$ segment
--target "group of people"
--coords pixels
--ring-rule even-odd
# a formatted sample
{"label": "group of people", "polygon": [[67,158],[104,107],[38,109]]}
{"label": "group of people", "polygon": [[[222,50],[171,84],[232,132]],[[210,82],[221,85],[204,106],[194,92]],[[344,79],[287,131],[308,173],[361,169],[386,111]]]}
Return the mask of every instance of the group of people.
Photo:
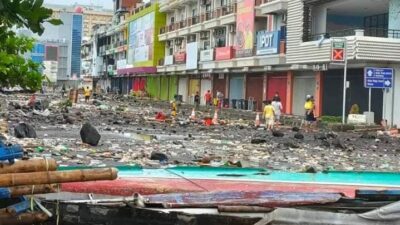
{"label": "group of people", "polygon": [[274,128],[275,124],[279,124],[280,120],[281,113],[283,109],[282,102],[281,104],[281,99],[278,92],[276,92],[272,100],[268,100],[265,102],[265,106],[263,112],[263,118],[264,118],[266,122],[266,126],[268,130],[272,130]]}
{"label": "group of people", "polygon": [[[280,119],[283,108],[280,97],[278,92],[276,92],[274,97],[273,97],[272,101],[268,100],[265,102],[265,106],[263,112],[263,117],[265,120],[267,129],[270,130],[274,129],[275,124],[279,124],[280,123]],[[314,97],[310,95],[306,95],[306,101],[304,105],[306,126],[308,127],[312,125],[316,120],[314,113],[315,108],[315,104]]]}
{"label": "group of people", "polygon": [[[223,101],[224,95],[222,92],[218,91],[217,90],[216,96],[214,99],[210,90],[207,90],[204,94],[204,99],[206,106],[214,106],[220,109],[223,107]],[[198,107],[199,109],[201,99],[200,98],[199,92],[196,92],[195,96],[194,97],[194,103],[197,111]]]}

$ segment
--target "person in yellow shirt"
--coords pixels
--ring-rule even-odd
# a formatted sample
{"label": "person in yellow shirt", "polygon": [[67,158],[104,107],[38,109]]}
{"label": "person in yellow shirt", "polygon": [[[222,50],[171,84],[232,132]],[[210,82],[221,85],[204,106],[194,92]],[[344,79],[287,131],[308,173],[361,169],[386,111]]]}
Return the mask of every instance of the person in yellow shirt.
{"label": "person in yellow shirt", "polygon": [[86,89],[84,89],[84,93],[85,101],[87,104],[89,100],[91,95],[91,91],[87,85]]}
{"label": "person in yellow shirt", "polygon": [[265,118],[267,130],[271,130],[275,127],[274,126],[275,110],[273,106],[271,105],[271,101],[267,100],[266,102],[266,106],[264,107],[263,116],[264,120]]}
{"label": "person in yellow shirt", "polygon": [[316,121],[314,114],[315,104],[314,105],[314,100],[313,96],[309,95],[306,96],[306,101],[304,107],[305,111],[306,123],[307,126],[311,126],[312,123]]}

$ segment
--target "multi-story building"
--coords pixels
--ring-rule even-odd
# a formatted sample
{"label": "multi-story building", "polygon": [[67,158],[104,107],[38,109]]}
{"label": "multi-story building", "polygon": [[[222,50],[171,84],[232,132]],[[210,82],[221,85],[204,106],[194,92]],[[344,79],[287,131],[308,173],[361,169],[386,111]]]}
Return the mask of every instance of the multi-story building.
{"label": "multi-story building", "polygon": [[92,35],[93,27],[96,25],[104,25],[111,24],[113,16],[113,11],[108,9],[103,8],[102,6],[90,5],[83,5],[75,3],[75,4],[68,6],[64,5],[50,4],[46,4],[45,6],[53,10],[53,18],[60,18],[61,12],[71,12],[69,13],[78,12],[83,14],[83,38],[89,39]]}
{"label": "multi-story building", "polygon": [[[140,17],[132,16],[127,25],[129,27],[127,35],[128,46],[125,55],[126,63],[117,68],[117,75],[113,86],[126,87],[125,93],[138,87],[147,91],[149,95],[163,99],[171,99],[174,94],[182,95],[184,102],[192,103],[194,94],[198,92],[202,95],[207,90],[212,90],[214,96],[218,90],[225,95],[224,106],[236,108],[258,110],[262,108],[262,102],[278,93],[282,101],[285,114],[304,115],[304,102],[306,95],[314,95],[316,100],[316,115],[340,116],[343,110],[342,101],[344,84],[346,84],[346,95],[345,110],[347,114],[352,104],[358,104],[363,112],[368,111],[368,89],[364,88],[364,67],[389,67],[395,70],[395,78],[399,74],[400,34],[399,12],[400,0],[328,0],[163,0],[159,6],[160,15],[165,14],[165,24],[159,30],[155,30],[156,37],[153,42],[153,49],[163,48],[162,59],[158,60],[157,72],[153,70],[134,72],[145,65],[134,60],[151,56],[146,40],[150,40],[143,30],[137,30],[131,22]],[[400,108],[395,100],[399,94],[400,79],[394,79],[392,88],[375,89],[371,91],[372,107],[375,122],[385,119],[400,126]],[[341,43],[347,63],[347,80],[344,80],[344,65],[333,61],[333,50],[337,43]],[[138,7],[133,14],[146,15],[146,9]],[[159,20],[154,28],[164,21]]]}
{"label": "multi-story building", "polygon": [[[213,90],[214,94],[218,91],[223,92],[227,99],[225,105],[242,108],[254,108],[261,109],[263,100],[275,92],[268,93],[264,92],[266,70],[270,73],[271,85],[286,77],[282,73],[288,70],[285,59],[286,19],[287,1],[265,1],[243,0],[239,1],[225,0],[204,0],[198,1],[176,0],[167,0],[160,3],[160,11],[167,13],[167,25],[160,30],[159,39],[166,42],[166,52],[164,64],[158,67],[158,71],[167,74],[182,74],[179,79],[179,93],[185,101],[192,102],[194,95],[198,92],[202,94],[208,90]],[[285,92],[277,89],[276,91]]]}

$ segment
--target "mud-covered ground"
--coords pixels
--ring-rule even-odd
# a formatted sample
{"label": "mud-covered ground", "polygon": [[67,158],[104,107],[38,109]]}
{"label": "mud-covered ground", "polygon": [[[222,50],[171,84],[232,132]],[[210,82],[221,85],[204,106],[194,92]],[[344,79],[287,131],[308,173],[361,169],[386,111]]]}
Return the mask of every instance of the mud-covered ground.
{"label": "mud-covered ground", "polygon": [[[293,131],[291,126],[281,126],[279,130],[283,133],[284,137],[277,137],[262,128],[254,128],[255,114],[243,111],[225,110],[220,113],[219,119],[226,124],[207,127],[201,124],[201,118],[208,114],[206,107],[196,114],[199,121],[194,123],[189,121],[192,106],[182,106],[176,122],[158,122],[154,120],[156,112],[162,111],[168,114],[170,111],[168,103],[154,102],[147,100],[136,100],[132,98],[106,96],[86,104],[82,100],[72,107],[61,107],[60,104],[66,99],[60,99],[59,95],[39,96],[40,101],[46,99],[49,104],[48,111],[32,111],[25,106],[30,95],[18,94],[0,96],[3,100],[4,119],[8,124],[9,133],[5,135],[8,142],[22,144],[31,157],[54,157],[60,165],[88,165],[92,166],[137,164],[147,167],[158,167],[174,165],[197,165],[258,167],[282,170],[300,171],[307,170],[334,170],[398,171],[400,167],[398,156],[400,152],[399,139],[372,132],[368,134],[352,133],[336,133],[326,130],[321,130],[313,132]],[[84,122],[90,122],[101,134],[100,144],[95,147],[82,143],[79,132]],[[18,139],[14,137],[13,128],[20,122],[28,123],[35,128],[38,138],[34,139]],[[160,157],[151,158],[152,153],[162,153]]]}

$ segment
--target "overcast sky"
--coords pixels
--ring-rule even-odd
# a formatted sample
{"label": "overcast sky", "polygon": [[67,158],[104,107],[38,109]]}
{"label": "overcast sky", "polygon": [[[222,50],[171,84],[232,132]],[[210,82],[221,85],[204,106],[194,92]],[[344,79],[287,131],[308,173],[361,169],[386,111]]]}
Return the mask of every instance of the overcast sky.
{"label": "overcast sky", "polygon": [[68,5],[72,5],[76,2],[79,4],[89,4],[93,3],[95,5],[101,5],[105,7],[105,8],[112,9],[113,7],[113,0],[63,0],[65,1],[59,0],[44,0],[45,3],[59,4]]}

